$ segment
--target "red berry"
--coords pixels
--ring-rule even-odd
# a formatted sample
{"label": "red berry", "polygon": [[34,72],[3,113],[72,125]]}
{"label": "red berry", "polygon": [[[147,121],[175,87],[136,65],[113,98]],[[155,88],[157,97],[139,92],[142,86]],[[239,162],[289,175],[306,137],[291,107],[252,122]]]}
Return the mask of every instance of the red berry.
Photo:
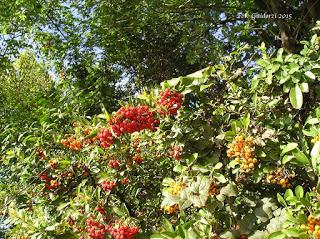
{"label": "red berry", "polygon": [[130,180],[126,177],[122,179],[121,182],[123,185],[127,184],[129,181]]}
{"label": "red berry", "polygon": [[103,190],[108,191],[110,191],[116,187],[116,182],[112,181],[105,181],[101,183],[101,188],[102,186]]}
{"label": "red berry", "polygon": [[172,115],[176,115],[178,110],[181,108],[183,99],[183,95],[182,94],[178,92],[174,92],[169,89],[166,89],[166,90],[160,93],[160,98],[157,103],[158,108],[158,112],[163,116]]}

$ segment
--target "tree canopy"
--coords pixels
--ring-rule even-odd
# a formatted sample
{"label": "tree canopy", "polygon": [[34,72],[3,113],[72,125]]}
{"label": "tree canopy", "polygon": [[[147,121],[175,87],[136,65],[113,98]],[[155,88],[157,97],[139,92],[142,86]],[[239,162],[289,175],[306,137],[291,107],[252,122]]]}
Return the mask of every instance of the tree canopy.
{"label": "tree canopy", "polygon": [[99,61],[102,68],[115,69],[130,78],[138,88],[140,85],[157,84],[163,80],[191,73],[211,63],[216,63],[221,59],[217,56],[229,53],[245,44],[256,45],[263,41],[269,49],[282,47],[288,52],[298,53],[301,49],[300,41],[310,36],[309,31],[319,16],[319,3],[315,1],[301,1],[297,0],[287,1],[266,0],[262,1],[242,1],[176,0],[154,1],[122,1],[118,0],[104,1],[83,0],[79,1],[56,0],[52,1],[28,1],[20,0],[13,3],[2,1],[1,30],[3,56],[17,53],[19,49],[28,46],[38,50],[41,54],[55,60],[56,64],[73,72],[78,80],[84,79],[90,74],[86,68],[91,68]]}

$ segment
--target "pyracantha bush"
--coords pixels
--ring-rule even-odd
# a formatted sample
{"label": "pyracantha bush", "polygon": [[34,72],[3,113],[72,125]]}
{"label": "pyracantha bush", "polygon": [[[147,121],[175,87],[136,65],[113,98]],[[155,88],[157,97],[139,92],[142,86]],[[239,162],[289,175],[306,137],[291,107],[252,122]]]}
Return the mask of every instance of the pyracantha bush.
{"label": "pyracantha bush", "polygon": [[12,143],[10,137],[1,137],[6,140],[1,148],[3,165],[8,165],[12,176],[1,213],[5,215],[10,238],[28,237],[32,238],[109,239],[179,238],[186,239],[240,239],[319,238],[320,186],[319,182],[320,168],[320,82],[320,61],[318,36],[314,36],[311,41],[304,43],[304,47],[300,54],[287,55],[281,49],[271,56],[266,51],[263,45],[257,49],[257,54],[261,54],[254,64],[248,64],[240,71],[233,66],[241,66],[242,50],[232,54],[232,60],[222,59],[223,64],[214,65],[188,76],[163,82],[160,89],[151,89],[121,107],[118,111],[109,114],[105,111],[97,116],[85,117],[75,116],[61,120],[62,114],[50,114],[50,122],[31,126]]}

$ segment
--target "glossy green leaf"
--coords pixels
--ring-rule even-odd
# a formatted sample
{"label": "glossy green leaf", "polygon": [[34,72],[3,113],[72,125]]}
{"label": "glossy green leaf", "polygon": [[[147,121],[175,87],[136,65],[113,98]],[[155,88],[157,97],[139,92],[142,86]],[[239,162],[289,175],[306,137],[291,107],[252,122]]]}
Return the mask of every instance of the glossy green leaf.
{"label": "glossy green leaf", "polygon": [[297,84],[296,86],[290,89],[289,97],[290,99],[291,105],[296,109],[300,109],[302,107],[303,101],[303,96],[300,88]]}

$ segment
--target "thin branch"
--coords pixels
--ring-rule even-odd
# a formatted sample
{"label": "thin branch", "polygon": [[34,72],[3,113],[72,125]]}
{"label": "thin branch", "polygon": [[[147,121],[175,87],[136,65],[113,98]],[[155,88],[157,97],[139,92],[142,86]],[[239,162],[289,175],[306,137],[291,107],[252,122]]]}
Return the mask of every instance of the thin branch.
{"label": "thin branch", "polygon": [[307,5],[307,11],[306,13],[301,20],[293,33],[293,36],[294,34],[296,39],[297,37],[299,32],[301,28],[302,23],[306,20],[306,18],[308,15],[310,11],[309,9],[313,8],[319,1],[320,0],[316,0],[309,8]]}
{"label": "thin branch", "polygon": [[[54,21],[48,13],[49,12],[45,12],[46,17],[47,17],[52,24],[53,24],[56,29],[64,39],[65,40],[67,40],[67,38],[63,32],[62,32],[60,28]],[[36,0],[38,4],[42,5],[41,4],[38,0]]]}

